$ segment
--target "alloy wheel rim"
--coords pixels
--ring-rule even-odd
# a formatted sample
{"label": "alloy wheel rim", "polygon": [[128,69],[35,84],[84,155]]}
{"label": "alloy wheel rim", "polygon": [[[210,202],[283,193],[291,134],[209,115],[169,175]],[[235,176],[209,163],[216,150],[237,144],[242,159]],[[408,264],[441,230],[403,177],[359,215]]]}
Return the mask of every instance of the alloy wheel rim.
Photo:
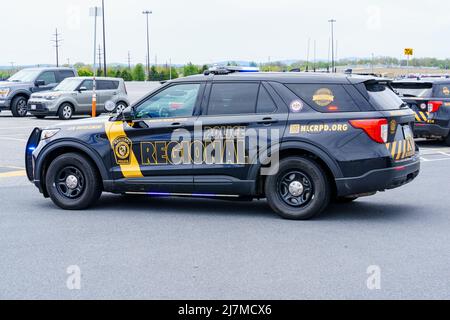
{"label": "alloy wheel rim", "polygon": [[85,189],[85,179],[83,173],[77,168],[72,166],[68,166],[61,169],[58,173],[55,178],[55,184],[56,188],[60,195],[70,199],[75,199],[80,197],[83,193]]}
{"label": "alloy wheel rim", "polygon": [[66,119],[71,117],[72,113],[72,108],[69,106],[65,106],[63,109],[63,115],[65,119],[66,117]]}
{"label": "alloy wheel rim", "polygon": [[314,197],[314,186],[309,176],[302,172],[297,170],[293,170],[280,175],[277,184],[277,192],[279,197],[284,203],[288,205],[296,208],[300,208],[305,206],[309,204]]}
{"label": "alloy wheel rim", "polygon": [[27,111],[26,106],[26,100],[24,99],[20,99],[18,102],[17,107],[19,115],[23,116],[26,115]]}

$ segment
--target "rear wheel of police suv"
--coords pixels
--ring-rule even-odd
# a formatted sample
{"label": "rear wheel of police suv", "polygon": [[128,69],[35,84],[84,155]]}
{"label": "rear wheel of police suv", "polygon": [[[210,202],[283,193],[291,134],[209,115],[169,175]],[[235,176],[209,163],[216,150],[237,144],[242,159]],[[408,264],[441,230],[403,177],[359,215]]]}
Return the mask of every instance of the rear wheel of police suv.
{"label": "rear wheel of police suv", "polygon": [[25,97],[21,96],[17,96],[12,100],[11,107],[11,112],[14,117],[25,117],[27,114],[27,100]]}
{"label": "rear wheel of police suv", "polygon": [[65,103],[61,105],[58,111],[58,113],[59,119],[64,120],[68,120],[72,118],[74,110],[71,104],[67,103]]}
{"label": "rear wheel of police suv", "polygon": [[77,153],[68,153],[58,157],[50,164],[45,178],[47,191],[54,203],[62,209],[73,210],[78,210],[85,209],[93,205],[99,198],[102,192],[102,186],[100,177],[94,165],[89,159]]}
{"label": "rear wheel of police suv", "polygon": [[327,207],[330,201],[330,191],[329,182],[323,169],[314,160],[304,157],[290,157],[280,161],[279,169],[277,174],[267,177],[265,187],[265,191],[268,202],[272,209],[285,219],[298,220],[307,220],[320,213]]}

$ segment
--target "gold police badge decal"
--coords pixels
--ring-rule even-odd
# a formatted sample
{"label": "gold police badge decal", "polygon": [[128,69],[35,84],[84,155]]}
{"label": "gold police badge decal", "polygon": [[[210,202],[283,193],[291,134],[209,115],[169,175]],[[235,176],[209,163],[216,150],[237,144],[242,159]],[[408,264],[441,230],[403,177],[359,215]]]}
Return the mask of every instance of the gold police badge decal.
{"label": "gold police badge decal", "polygon": [[443,89],[443,93],[445,96],[449,96],[450,94],[450,89],[448,87],[444,87]]}
{"label": "gold police badge decal", "polygon": [[334,101],[334,97],[333,93],[330,89],[326,88],[322,88],[318,90],[317,90],[313,96],[313,99],[312,99],[316,104],[320,106],[325,107],[329,105]]}
{"label": "gold police badge decal", "polygon": [[130,164],[131,150],[132,146],[132,142],[128,137],[124,136],[121,136],[116,138],[113,142],[113,146],[114,154],[116,159],[116,163],[120,165],[126,165]]}
{"label": "gold police badge decal", "polygon": [[389,124],[390,129],[390,133],[392,134],[396,134],[395,133],[397,129],[397,124],[396,119],[395,121],[394,119],[390,121],[390,126]]}

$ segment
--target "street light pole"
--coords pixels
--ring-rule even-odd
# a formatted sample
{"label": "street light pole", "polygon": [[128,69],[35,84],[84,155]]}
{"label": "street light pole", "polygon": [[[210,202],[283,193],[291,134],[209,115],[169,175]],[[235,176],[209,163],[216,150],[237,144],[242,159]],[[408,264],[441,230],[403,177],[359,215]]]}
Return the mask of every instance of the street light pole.
{"label": "street light pole", "polygon": [[147,62],[146,60],[147,66],[147,80],[149,80],[150,76],[150,59],[149,40],[149,15],[152,14],[152,11],[147,10],[142,13],[146,15],[147,37]]}
{"label": "street light pole", "polygon": [[106,47],[105,30],[105,15],[104,4],[104,0],[102,0],[102,11],[103,29],[103,52],[104,76],[107,76],[106,56]]}
{"label": "street light pole", "polygon": [[332,62],[331,60],[332,68],[332,73],[336,72],[335,71],[335,67],[334,52],[334,24],[336,21],[335,19],[331,19],[327,21],[331,24],[331,50]]}

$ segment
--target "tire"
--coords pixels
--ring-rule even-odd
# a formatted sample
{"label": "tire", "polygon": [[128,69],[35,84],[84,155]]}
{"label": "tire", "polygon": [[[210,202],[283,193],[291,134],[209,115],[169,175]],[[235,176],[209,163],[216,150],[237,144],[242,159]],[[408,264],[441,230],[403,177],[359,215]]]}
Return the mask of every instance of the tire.
{"label": "tire", "polygon": [[23,96],[18,96],[14,98],[13,99],[11,105],[11,111],[13,116],[16,117],[25,117],[27,114],[27,98]]}
{"label": "tire", "polygon": [[357,197],[338,197],[335,199],[335,203],[346,204],[344,203],[349,203],[353,202],[359,198]]}
{"label": "tire", "polygon": [[64,120],[69,120],[72,118],[74,111],[74,109],[72,105],[68,103],[63,103],[59,108],[58,113],[59,119]]}
{"label": "tire", "polygon": [[102,192],[102,185],[99,174],[91,161],[85,157],[77,153],[67,153],[58,157],[50,164],[45,177],[46,189],[53,202],[59,207],[66,210],[80,210],[85,209],[93,205],[99,198]]}
{"label": "tire", "polygon": [[43,115],[34,115],[34,117],[36,117],[38,119],[43,119],[47,116]]}
{"label": "tire", "polygon": [[277,174],[267,177],[265,185],[265,191],[268,202],[271,208],[283,218],[293,220],[307,220],[321,213],[328,205],[330,201],[331,193],[328,179],[323,169],[317,163],[310,159],[305,157],[289,157],[280,161],[279,170]]}
{"label": "tire", "polygon": [[116,105],[115,113],[116,112],[118,114],[122,113],[128,106],[126,103],[122,102],[118,102]]}

